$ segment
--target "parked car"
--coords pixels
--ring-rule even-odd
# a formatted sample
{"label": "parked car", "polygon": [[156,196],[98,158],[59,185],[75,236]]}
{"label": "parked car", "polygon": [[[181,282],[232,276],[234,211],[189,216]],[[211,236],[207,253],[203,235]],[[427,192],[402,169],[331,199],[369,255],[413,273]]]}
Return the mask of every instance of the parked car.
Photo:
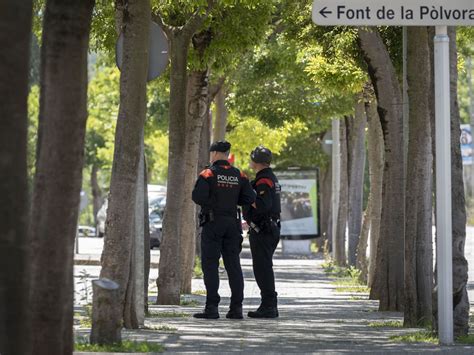
{"label": "parked car", "polygon": [[[162,221],[163,212],[166,204],[166,187],[159,185],[148,185],[149,215],[149,219],[151,243],[151,248],[155,247],[159,248],[161,243]],[[107,216],[108,199],[105,199],[103,204],[97,214],[97,218],[96,235],[99,237],[103,237],[105,233],[105,224]]]}
{"label": "parked car", "polygon": [[149,201],[149,214],[150,236],[150,248],[152,249],[155,247],[159,248],[162,240],[162,223],[166,201],[166,196],[159,196]]}
{"label": "parked car", "polygon": [[77,233],[78,237],[92,237],[96,236],[96,228],[88,226],[80,225],[77,228]]}

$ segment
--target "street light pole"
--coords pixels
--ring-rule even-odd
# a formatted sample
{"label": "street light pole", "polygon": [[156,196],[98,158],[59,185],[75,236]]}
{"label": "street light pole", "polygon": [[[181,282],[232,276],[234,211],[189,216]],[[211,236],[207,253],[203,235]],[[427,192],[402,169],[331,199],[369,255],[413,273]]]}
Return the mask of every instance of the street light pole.
{"label": "street light pole", "polygon": [[435,90],[436,112],[436,199],[437,263],[438,293],[438,324],[440,344],[453,344],[453,309],[452,286],[452,212],[451,189],[451,149],[450,124],[451,120],[450,97],[450,73],[449,40],[447,26],[437,26],[434,40]]}
{"label": "street light pole", "polygon": [[333,259],[336,259],[336,247],[338,212],[339,208],[340,186],[340,123],[339,119],[333,119],[332,122],[332,190],[332,251]]}

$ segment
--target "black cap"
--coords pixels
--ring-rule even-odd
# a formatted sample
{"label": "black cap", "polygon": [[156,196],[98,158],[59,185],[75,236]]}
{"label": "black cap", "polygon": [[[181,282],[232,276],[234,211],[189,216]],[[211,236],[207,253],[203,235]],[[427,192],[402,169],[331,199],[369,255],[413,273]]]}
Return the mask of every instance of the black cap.
{"label": "black cap", "polygon": [[226,153],[226,152],[230,151],[231,147],[231,145],[229,142],[225,141],[218,141],[213,143],[212,143],[209,150],[210,152],[214,152],[213,151]]}
{"label": "black cap", "polygon": [[272,160],[272,155],[271,151],[263,146],[258,146],[252,151],[250,156],[251,156],[252,161],[256,163],[270,164]]}

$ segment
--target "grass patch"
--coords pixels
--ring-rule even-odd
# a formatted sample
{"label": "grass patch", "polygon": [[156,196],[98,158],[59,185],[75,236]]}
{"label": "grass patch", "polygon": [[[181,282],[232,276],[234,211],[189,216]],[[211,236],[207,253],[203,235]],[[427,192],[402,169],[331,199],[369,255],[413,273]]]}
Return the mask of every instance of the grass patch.
{"label": "grass patch", "polygon": [[80,329],[81,328],[91,328],[92,326],[92,304],[85,304],[83,310],[84,308],[83,312],[75,312],[74,314],[74,318],[76,318],[79,322]]}
{"label": "grass patch", "polygon": [[474,334],[468,334],[470,335],[462,336],[457,338],[456,341],[462,344],[466,344],[470,345],[474,344]]}
{"label": "grass patch", "polygon": [[202,304],[195,300],[193,300],[181,299],[180,304],[182,306],[198,306]]}
{"label": "grass patch", "polygon": [[370,289],[365,285],[361,283],[360,282],[358,278],[345,277],[343,278],[339,278],[332,282],[336,287],[335,291],[339,293],[369,293]]}
{"label": "grass patch", "polygon": [[145,329],[157,331],[168,332],[176,332],[178,329],[174,327],[166,325],[158,325],[148,324],[143,328]]}
{"label": "grass patch", "polygon": [[317,244],[313,241],[310,245],[310,247],[311,253],[316,254],[320,252],[320,250]]}
{"label": "grass patch", "polygon": [[84,340],[76,342],[75,347],[75,351],[96,352],[125,352],[123,353],[141,352],[145,353],[150,352],[163,352],[164,348],[161,344],[155,343],[143,342],[139,342],[126,340],[119,344],[103,345],[94,344],[90,344]]}
{"label": "grass patch", "polygon": [[437,336],[433,331],[427,330],[421,330],[419,331],[398,336],[391,336],[389,339],[396,342],[407,343],[426,343],[439,344],[439,340]]}
{"label": "grass patch", "polygon": [[344,278],[357,279],[360,277],[361,271],[352,266],[350,267],[345,267],[336,265],[332,260],[329,260],[322,264],[322,267],[326,275],[333,277],[340,278]]}
{"label": "grass patch", "polygon": [[148,312],[147,316],[151,318],[182,318],[189,317],[192,315],[191,314],[183,312],[180,312],[173,311],[169,312]]}
{"label": "grass patch", "polygon": [[387,321],[373,322],[369,323],[368,326],[374,328],[403,328],[403,321],[396,321],[390,320],[392,321]]}
{"label": "grass patch", "polygon": [[368,299],[364,297],[351,295],[349,299],[355,301],[363,300],[367,300]]}
{"label": "grass patch", "polygon": [[370,290],[367,286],[363,285],[354,285],[350,286],[340,286],[336,287],[335,292],[342,293],[368,293],[371,291]]}
{"label": "grass patch", "polygon": [[203,296],[207,295],[207,294],[206,290],[196,290],[191,293],[194,295],[203,295]]}

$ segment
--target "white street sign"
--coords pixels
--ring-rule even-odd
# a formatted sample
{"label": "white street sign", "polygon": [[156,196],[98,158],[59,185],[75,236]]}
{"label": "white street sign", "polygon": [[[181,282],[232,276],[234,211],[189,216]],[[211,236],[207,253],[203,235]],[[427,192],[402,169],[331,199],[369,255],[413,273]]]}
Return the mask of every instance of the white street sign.
{"label": "white street sign", "polygon": [[391,1],[383,0],[314,0],[313,5],[312,16],[313,22],[319,25],[376,26],[434,26],[438,25],[451,26],[472,26],[474,23],[474,0],[395,0]]}

